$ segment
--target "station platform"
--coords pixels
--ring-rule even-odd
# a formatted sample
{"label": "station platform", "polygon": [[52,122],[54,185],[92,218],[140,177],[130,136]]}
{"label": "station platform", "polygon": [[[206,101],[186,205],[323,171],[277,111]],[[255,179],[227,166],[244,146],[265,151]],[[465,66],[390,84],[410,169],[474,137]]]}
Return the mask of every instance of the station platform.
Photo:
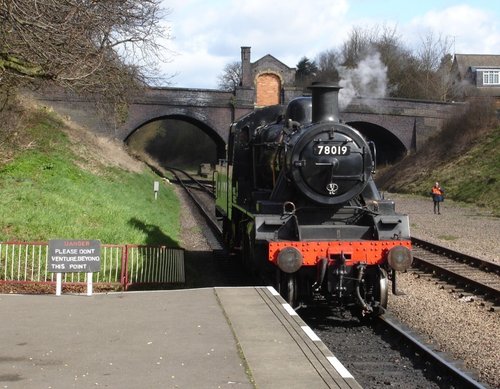
{"label": "station platform", "polygon": [[260,287],[228,288],[214,288],[82,295],[0,295],[0,388],[175,388],[196,389],[239,388],[280,389],[361,388],[357,382],[313,332],[273,288]]}

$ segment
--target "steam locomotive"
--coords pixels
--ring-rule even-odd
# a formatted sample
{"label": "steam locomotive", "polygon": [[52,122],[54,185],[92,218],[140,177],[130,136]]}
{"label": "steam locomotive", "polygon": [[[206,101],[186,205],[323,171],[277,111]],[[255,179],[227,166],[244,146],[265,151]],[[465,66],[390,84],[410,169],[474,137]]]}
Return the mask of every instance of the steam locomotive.
{"label": "steam locomotive", "polygon": [[340,122],[338,106],[339,86],[328,83],[312,83],[310,96],[293,99],[287,107],[273,106],[256,110],[232,124],[227,147],[227,159],[219,161],[216,171],[216,213],[222,219],[224,240],[230,250],[240,252],[244,263],[264,276],[294,308],[316,301],[321,301],[366,315],[378,315],[387,307],[389,276],[393,282],[393,292],[396,291],[396,271],[405,271],[412,263],[408,216],[396,213],[394,202],[382,198],[373,180],[376,154],[375,145],[367,140],[355,129]]}

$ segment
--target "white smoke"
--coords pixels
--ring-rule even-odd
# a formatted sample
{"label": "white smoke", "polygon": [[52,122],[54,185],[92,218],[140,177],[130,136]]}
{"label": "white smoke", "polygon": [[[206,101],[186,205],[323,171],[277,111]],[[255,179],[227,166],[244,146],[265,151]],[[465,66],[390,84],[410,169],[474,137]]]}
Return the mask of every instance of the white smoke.
{"label": "white smoke", "polygon": [[339,84],[342,88],[339,93],[339,105],[341,110],[346,108],[354,97],[362,97],[381,98],[386,96],[387,90],[387,68],[381,60],[379,52],[367,56],[359,62],[358,66],[352,70],[345,67],[339,67],[338,70],[340,78]]}

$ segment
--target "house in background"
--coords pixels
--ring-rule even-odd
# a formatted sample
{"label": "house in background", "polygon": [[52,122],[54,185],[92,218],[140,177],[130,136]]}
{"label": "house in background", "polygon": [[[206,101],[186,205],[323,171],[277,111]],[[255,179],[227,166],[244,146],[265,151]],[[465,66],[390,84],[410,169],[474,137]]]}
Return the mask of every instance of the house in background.
{"label": "house in background", "polygon": [[475,97],[490,97],[494,99],[497,112],[500,112],[500,55],[455,54],[451,70],[453,94],[457,100],[465,100]]}

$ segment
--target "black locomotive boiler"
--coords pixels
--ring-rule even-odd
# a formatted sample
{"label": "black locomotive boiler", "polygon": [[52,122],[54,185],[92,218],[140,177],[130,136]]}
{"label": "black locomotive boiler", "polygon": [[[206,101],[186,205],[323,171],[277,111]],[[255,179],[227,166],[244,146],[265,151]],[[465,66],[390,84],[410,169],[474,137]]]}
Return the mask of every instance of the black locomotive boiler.
{"label": "black locomotive boiler", "polygon": [[357,311],[363,314],[379,314],[388,304],[388,279],[392,276],[394,291],[396,271],[404,271],[411,265],[412,259],[408,216],[396,213],[394,202],[382,198],[373,180],[375,164],[375,145],[369,142],[355,129],[339,121],[338,86],[326,83],[315,83],[311,86],[312,96],[294,99],[286,106],[272,106],[256,110],[232,124],[227,147],[227,159],[219,162],[216,172],[216,212],[223,222],[224,240],[231,251],[241,251],[243,260],[249,268],[258,269],[293,307],[319,300]]}

